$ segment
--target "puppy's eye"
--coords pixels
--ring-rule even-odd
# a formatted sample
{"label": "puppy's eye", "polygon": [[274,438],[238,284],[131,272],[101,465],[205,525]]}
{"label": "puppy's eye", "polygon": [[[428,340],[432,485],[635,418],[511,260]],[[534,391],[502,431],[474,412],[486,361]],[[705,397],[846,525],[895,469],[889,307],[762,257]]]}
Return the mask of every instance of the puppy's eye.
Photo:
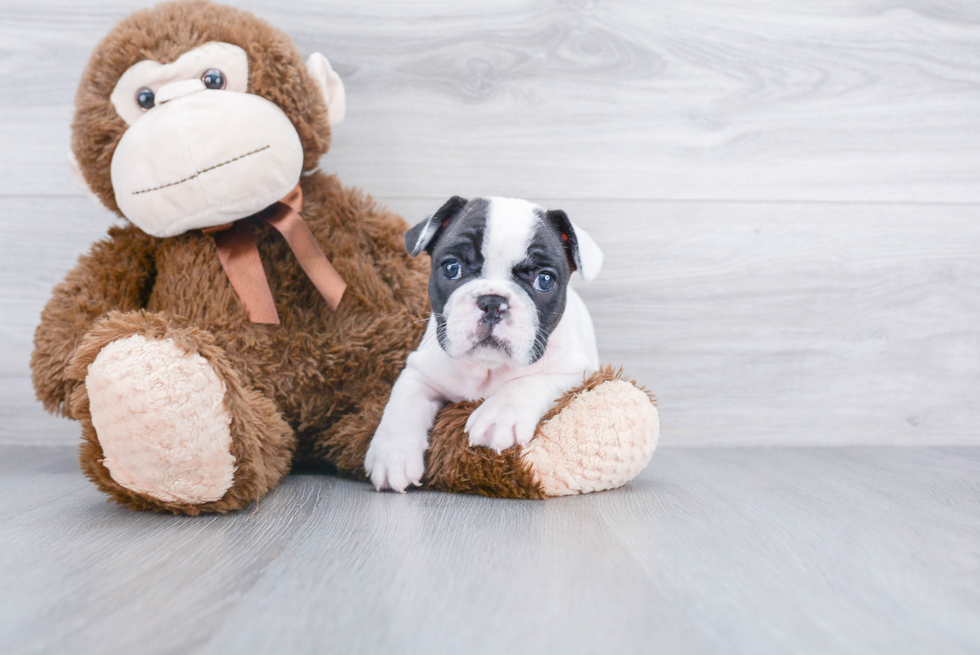
{"label": "puppy's eye", "polygon": [[549,271],[545,271],[538,274],[533,284],[533,288],[538,291],[547,292],[553,289],[556,283],[556,278],[555,274]]}
{"label": "puppy's eye", "polygon": [[203,73],[201,79],[207,89],[224,89],[226,82],[223,74],[219,69],[213,68]]}
{"label": "puppy's eye", "polygon": [[460,279],[462,270],[460,263],[456,260],[449,259],[441,264],[441,269],[443,276],[447,279],[451,280]]}
{"label": "puppy's eye", "polygon": [[155,94],[150,88],[142,88],[137,92],[136,101],[138,105],[143,111],[147,111],[155,106]]}

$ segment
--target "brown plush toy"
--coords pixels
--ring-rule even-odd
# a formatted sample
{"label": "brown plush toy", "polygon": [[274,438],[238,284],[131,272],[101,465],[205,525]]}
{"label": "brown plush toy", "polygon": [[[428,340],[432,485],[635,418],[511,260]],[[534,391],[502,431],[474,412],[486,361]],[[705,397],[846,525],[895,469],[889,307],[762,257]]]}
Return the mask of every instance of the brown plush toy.
{"label": "brown plush toy", "polygon": [[[99,488],[130,508],[193,514],[241,509],[275,487],[294,464],[318,464],[350,478],[365,479],[363,460],[393,383],[422,334],[427,313],[427,261],[410,259],[404,248],[405,221],[316,168],[330,141],[330,126],[344,117],[344,86],[321,54],[303,61],[289,37],[246,12],[198,0],[164,3],[126,18],[98,45],[85,71],[76,98],[72,148],[79,175],[104,206],[128,220],[92,248],[53,293],[37,329],[32,364],[35,391],[47,409],[82,423],[81,467]],[[462,428],[473,403],[445,408],[432,432],[424,487],[498,496],[538,498],[620,486],[647,464],[658,438],[657,413],[646,393],[608,369],[560,399],[527,448],[498,452],[468,446]]]}

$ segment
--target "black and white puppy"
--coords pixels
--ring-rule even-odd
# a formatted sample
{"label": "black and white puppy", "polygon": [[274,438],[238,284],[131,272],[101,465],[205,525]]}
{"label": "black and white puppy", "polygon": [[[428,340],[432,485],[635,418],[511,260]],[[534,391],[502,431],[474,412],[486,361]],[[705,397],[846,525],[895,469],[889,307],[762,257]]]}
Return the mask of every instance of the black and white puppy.
{"label": "black and white puppy", "polygon": [[471,446],[485,446],[500,451],[516,444],[527,445],[539,421],[560,395],[582,382],[584,374],[596,371],[599,362],[592,321],[582,300],[568,284],[571,274],[577,269],[585,280],[594,279],[602,265],[602,253],[589,235],[574,225],[562,210],[546,211],[528,201],[498,197],[467,200],[454,196],[430,217],[406,233],[406,248],[413,257],[426,250],[433,261],[428,291],[433,311],[419,349],[411,354],[393,390],[367,454],[364,466],[376,488],[403,492],[409,484],[419,484],[424,471],[424,455],[435,416],[447,402],[486,399],[471,415],[465,427]]}

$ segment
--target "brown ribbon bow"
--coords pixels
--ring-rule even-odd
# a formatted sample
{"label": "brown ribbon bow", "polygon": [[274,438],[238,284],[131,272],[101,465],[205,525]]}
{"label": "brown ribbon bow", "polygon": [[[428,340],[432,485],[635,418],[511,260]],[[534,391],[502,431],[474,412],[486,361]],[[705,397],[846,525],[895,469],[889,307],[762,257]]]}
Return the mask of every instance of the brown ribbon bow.
{"label": "brown ribbon bow", "polygon": [[271,207],[255,216],[224,225],[207,228],[202,232],[213,234],[220,261],[237,295],[244,305],[252,322],[263,324],[279,324],[279,318],[271,291],[258,252],[253,220],[264,220],[281,233],[307,275],[332,309],[336,311],[347,285],[326,257],[309,228],[300,215],[303,204],[302,190],[298,184],[288,195]]}

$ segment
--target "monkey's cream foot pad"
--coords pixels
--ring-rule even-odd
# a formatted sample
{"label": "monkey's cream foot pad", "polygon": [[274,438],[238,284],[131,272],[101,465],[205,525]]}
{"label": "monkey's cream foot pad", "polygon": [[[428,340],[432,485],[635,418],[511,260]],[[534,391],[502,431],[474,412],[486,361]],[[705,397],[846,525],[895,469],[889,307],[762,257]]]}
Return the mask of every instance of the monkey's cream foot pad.
{"label": "monkey's cream foot pad", "polygon": [[619,487],[636,477],[649,463],[656,447],[659,435],[659,414],[646,393],[628,381],[614,378],[578,395],[554,417],[543,422],[536,435],[522,455],[523,462],[530,467],[536,483],[544,495],[550,497],[593,492]]}
{"label": "monkey's cream foot pad", "polygon": [[167,502],[202,503],[219,500],[232,485],[235,463],[231,452],[230,415],[224,405],[225,386],[201,354],[185,352],[171,340],[148,340],[140,334],[109,343],[90,366],[85,382],[90,400],[92,421],[105,457],[103,463],[117,483],[130,490]]}

